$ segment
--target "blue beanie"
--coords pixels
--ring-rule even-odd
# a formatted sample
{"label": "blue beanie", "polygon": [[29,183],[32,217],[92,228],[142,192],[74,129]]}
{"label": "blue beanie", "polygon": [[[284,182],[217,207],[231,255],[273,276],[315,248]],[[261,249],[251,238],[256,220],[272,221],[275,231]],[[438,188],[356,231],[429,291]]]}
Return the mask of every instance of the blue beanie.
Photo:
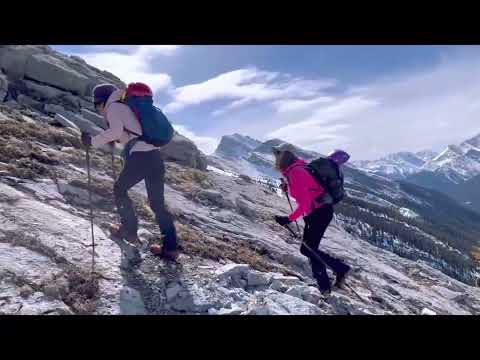
{"label": "blue beanie", "polygon": [[93,90],[93,96],[94,102],[95,104],[100,103],[105,103],[113,92],[119,89],[113,85],[109,84],[101,84],[96,86]]}

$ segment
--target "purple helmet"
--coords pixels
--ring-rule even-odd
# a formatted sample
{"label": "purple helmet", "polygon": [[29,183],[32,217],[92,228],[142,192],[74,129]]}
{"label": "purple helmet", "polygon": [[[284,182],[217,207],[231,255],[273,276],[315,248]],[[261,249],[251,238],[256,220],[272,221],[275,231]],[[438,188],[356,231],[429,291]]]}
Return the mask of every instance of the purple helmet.
{"label": "purple helmet", "polygon": [[349,154],[342,150],[337,150],[339,149],[335,150],[328,155],[328,157],[339,165],[341,165],[345,163],[349,160],[350,156]]}

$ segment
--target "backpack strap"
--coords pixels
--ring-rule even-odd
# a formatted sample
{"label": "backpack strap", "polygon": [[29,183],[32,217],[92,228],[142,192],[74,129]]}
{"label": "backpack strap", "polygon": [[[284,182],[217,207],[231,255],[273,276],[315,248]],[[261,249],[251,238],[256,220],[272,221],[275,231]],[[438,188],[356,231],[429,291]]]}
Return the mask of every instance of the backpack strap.
{"label": "backpack strap", "polygon": [[123,92],[120,98],[117,102],[119,102],[124,103],[127,96],[127,90],[123,91]]}
{"label": "backpack strap", "polygon": [[[125,102],[126,97],[127,93],[126,90],[122,95],[120,99],[114,102],[122,104],[126,106],[128,106]],[[124,126],[123,129],[126,132],[130,134],[134,135],[138,137],[139,137],[143,136],[139,134],[132,131],[128,129]]]}

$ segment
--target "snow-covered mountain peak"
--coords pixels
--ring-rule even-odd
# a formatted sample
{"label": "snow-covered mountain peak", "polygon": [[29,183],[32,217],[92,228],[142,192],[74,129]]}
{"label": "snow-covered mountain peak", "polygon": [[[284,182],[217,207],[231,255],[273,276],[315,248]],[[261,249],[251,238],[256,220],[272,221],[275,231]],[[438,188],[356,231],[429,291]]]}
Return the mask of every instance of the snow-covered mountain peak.
{"label": "snow-covered mountain peak", "polygon": [[438,153],[432,150],[425,150],[414,153],[416,156],[421,159],[425,162],[427,162],[431,160],[437,156],[438,154]]}

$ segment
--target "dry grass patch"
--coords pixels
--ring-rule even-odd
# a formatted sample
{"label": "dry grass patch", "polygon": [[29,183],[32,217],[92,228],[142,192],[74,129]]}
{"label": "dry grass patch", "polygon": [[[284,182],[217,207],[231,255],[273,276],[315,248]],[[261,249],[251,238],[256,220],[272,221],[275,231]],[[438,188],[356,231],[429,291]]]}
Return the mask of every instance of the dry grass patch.
{"label": "dry grass patch", "polygon": [[38,141],[47,145],[56,146],[68,146],[78,148],[82,147],[80,139],[61,130],[45,124],[36,124],[18,121],[3,121],[0,127],[0,136],[6,138],[14,137],[25,142],[29,142]]}
{"label": "dry grass patch", "polygon": [[99,285],[98,278],[86,271],[73,267],[68,267],[65,273],[68,283],[68,291],[62,299],[76,314],[93,314],[96,310],[99,298]]}
{"label": "dry grass patch", "polygon": [[165,181],[174,188],[185,192],[193,188],[201,188],[205,189],[214,187],[208,177],[208,173],[196,169],[185,167],[180,166],[176,164],[168,163],[167,162],[166,167]]}
{"label": "dry grass patch", "polygon": [[[86,151],[83,147],[79,149],[70,147],[62,149],[62,152],[60,156],[60,160],[65,163],[79,166],[86,167]],[[111,155],[95,149],[91,148],[90,153],[90,163],[93,168],[111,171],[112,166],[111,159]],[[114,163],[117,176],[122,169],[122,166],[119,158],[117,156]]]}
{"label": "dry grass patch", "polygon": [[254,249],[247,243],[227,238],[219,239],[212,237],[206,236],[199,231],[189,226],[177,222],[176,226],[180,249],[189,255],[193,255],[217,261],[222,260],[229,260],[238,263],[247,263],[253,268],[260,271],[279,271],[279,268],[269,262],[266,258],[267,252],[261,249]]}
{"label": "dry grass patch", "polygon": [[[92,193],[105,198],[113,198],[113,181],[103,180],[92,176],[91,179],[90,190],[91,188]],[[69,185],[80,188],[85,190],[89,190],[88,184],[88,180],[84,180],[74,179],[69,182]]]}

